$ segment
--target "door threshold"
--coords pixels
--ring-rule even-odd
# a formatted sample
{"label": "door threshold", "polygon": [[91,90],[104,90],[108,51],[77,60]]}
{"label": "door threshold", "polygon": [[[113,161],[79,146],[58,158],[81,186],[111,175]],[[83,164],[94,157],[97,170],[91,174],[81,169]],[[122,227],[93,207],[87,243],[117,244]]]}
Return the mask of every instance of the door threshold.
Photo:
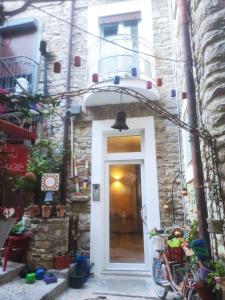
{"label": "door threshold", "polygon": [[145,277],[151,277],[151,275],[152,275],[150,271],[144,270],[113,270],[106,269],[101,272],[101,275],[124,276]]}

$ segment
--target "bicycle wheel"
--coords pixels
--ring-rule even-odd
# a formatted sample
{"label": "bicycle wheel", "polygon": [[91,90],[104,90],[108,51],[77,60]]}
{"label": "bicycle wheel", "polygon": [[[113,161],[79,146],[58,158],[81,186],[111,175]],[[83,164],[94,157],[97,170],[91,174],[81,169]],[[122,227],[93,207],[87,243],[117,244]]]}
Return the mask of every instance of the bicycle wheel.
{"label": "bicycle wheel", "polygon": [[[168,292],[167,288],[168,286],[168,284],[166,285],[166,281],[163,278],[163,270],[161,261],[159,259],[155,259],[153,262],[153,273],[154,289],[159,298],[163,300],[167,298],[166,297]],[[168,281],[167,282],[168,283],[169,283]]]}

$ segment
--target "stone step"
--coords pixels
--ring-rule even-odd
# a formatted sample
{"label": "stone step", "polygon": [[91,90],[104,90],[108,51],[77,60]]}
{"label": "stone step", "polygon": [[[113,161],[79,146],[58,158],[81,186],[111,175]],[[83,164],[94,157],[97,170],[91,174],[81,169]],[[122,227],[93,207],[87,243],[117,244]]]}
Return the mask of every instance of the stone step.
{"label": "stone step", "polygon": [[69,276],[69,272],[73,269],[76,264],[77,263],[72,263],[69,268],[64,269],[60,270],[51,269],[47,271],[51,273],[52,273],[58,277],[59,278],[63,278],[67,280],[68,281]]}
{"label": "stone step", "polygon": [[4,284],[11,281],[18,276],[20,272],[24,265],[25,264],[19,263],[8,261],[7,263],[7,267],[5,272],[2,271],[2,266],[0,266],[0,285]]}
{"label": "stone step", "polygon": [[38,280],[34,282],[36,283],[30,284],[25,283],[24,279],[18,278],[15,279],[7,283],[0,286],[0,299],[9,300],[53,300],[58,296],[66,289],[67,285],[66,280],[59,277],[57,283],[47,284],[43,281]]}

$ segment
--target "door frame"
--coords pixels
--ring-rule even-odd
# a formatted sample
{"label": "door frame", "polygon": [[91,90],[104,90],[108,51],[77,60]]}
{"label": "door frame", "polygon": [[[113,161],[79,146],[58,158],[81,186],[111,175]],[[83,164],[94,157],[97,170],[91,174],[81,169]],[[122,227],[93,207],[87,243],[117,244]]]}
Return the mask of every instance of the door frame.
{"label": "door frame", "polygon": [[[144,188],[142,195],[146,200],[147,222],[148,231],[155,227],[160,229],[160,216],[158,192],[156,156],[155,142],[154,121],[153,117],[140,117],[138,118],[128,118],[127,121],[130,130],[121,133],[110,128],[114,121],[114,120],[93,121],[92,126],[92,184],[99,184],[100,188],[100,201],[93,201],[93,190],[92,188],[91,211],[91,221],[90,244],[90,254],[91,260],[94,264],[94,271],[96,275],[101,273],[106,270],[107,265],[105,259],[106,247],[106,243],[105,239],[106,235],[105,216],[105,207],[106,203],[104,186],[105,182],[105,162],[110,158],[111,154],[105,155],[105,136],[110,135],[133,134],[136,132],[142,132],[144,137],[143,140],[142,153],[136,153],[135,158],[138,160],[143,160],[144,165],[143,176],[143,180],[142,184]],[[118,161],[129,161],[129,154],[131,159],[134,158],[134,153],[124,154],[120,153],[118,154],[113,154],[113,156],[118,158]],[[149,239],[146,244],[149,252],[149,257],[146,262],[146,265],[149,266],[148,271],[151,271],[151,242]]]}

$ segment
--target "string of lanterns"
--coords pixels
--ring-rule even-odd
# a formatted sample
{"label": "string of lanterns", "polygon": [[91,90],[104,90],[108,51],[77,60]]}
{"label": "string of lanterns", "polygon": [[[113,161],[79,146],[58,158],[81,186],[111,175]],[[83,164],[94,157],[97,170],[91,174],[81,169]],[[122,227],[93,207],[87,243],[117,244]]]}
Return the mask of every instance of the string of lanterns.
{"label": "string of lanterns", "polygon": [[[61,63],[59,62],[54,62],[54,66],[53,69],[54,73],[61,73]],[[73,61],[73,65],[76,67],[81,67],[81,57],[79,56],[75,56]],[[94,83],[98,83],[99,81],[99,74],[97,73],[93,73],[92,76],[92,82]],[[137,77],[138,73],[138,71],[136,67],[132,67],[131,70],[131,76],[133,77]],[[115,75],[113,83],[116,85],[120,84],[120,77],[119,75]],[[148,80],[146,82],[146,89],[151,89],[153,88],[153,84],[152,81]],[[162,78],[157,78],[156,83],[157,87],[161,87],[163,84]],[[172,89],[171,92],[171,97],[174,98],[176,97],[176,93],[177,94],[175,89]],[[187,98],[187,94],[186,92],[182,92],[181,97],[182,99],[186,99]]]}

